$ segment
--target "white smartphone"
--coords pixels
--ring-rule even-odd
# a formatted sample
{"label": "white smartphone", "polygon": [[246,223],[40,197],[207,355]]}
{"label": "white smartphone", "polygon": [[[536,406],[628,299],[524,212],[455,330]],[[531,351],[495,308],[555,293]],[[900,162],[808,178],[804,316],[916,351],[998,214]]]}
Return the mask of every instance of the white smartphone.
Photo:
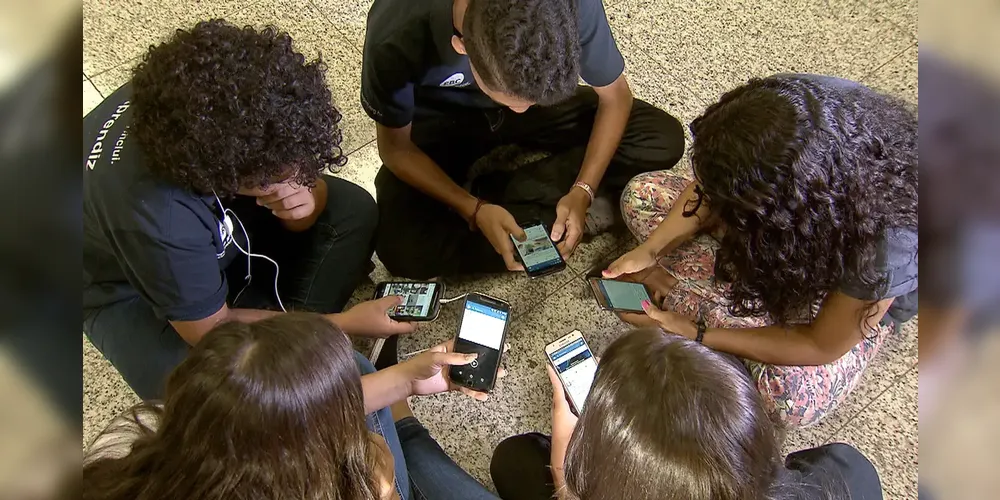
{"label": "white smartphone", "polygon": [[582,412],[587,397],[589,393],[597,371],[597,361],[579,329],[574,331],[549,344],[545,348],[546,357],[555,370],[564,388],[565,392],[574,412],[578,415]]}

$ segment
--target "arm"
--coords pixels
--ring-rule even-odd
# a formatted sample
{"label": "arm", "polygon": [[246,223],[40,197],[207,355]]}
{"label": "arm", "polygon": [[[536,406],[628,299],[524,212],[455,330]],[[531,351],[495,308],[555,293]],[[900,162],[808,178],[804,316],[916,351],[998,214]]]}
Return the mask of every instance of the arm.
{"label": "arm", "polygon": [[268,318],[281,312],[253,309],[230,309],[225,303],[217,312],[203,319],[191,321],[168,321],[184,341],[193,346],[198,343],[205,334],[219,324],[231,321],[237,321],[247,323],[253,322]]}
{"label": "arm", "polygon": [[377,124],[377,142],[380,156],[387,168],[403,181],[454,209],[463,219],[469,220],[480,230],[504,261],[507,269],[512,271],[523,270],[523,266],[514,259],[514,246],[510,239],[511,235],[521,241],[525,240],[525,234],[514,218],[506,209],[491,203],[481,204],[479,199],[473,196],[458,185],[429,157],[410,140],[411,125],[396,129]]}
{"label": "arm", "polygon": [[[599,99],[597,112],[577,181],[584,183],[596,191],[620,142],[631,112],[633,98],[624,74],[620,74],[612,83],[602,87],[593,87]],[[587,211],[592,201],[588,193],[583,189],[571,187],[568,193],[561,198],[556,208],[556,216],[550,236],[553,241],[559,242],[559,250],[565,258],[572,253],[582,238],[584,229]]]}
{"label": "arm", "polygon": [[[771,364],[803,366],[823,365],[839,359],[857,344],[867,333],[862,331],[858,320],[866,306],[866,302],[835,291],[824,300],[817,318],[811,324],[782,326],[776,325],[758,328],[710,328],[706,330],[703,342],[710,347],[745,358]],[[697,328],[694,322],[674,313],[664,312],[665,323],[661,322],[667,330],[695,339]],[[892,303],[892,298],[879,301],[874,316],[867,320],[869,327],[875,328]],[[657,316],[655,309],[650,316]]]}
{"label": "arm", "polygon": [[438,165],[410,140],[411,124],[398,128],[391,128],[377,123],[377,142],[379,154],[386,167],[401,180],[454,209],[459,215],[468,220],[475,210],[478,200],[451,179]]}
{"label": "arm", "polygon": [[701,205],[692,217],[686,217],[682,214],[688,208],[693,208],[697,198],[695,188],[699,185],[697,181],[693,181],[682,191],[664,219],[641,246],[649,251],[656,257],[663,256],[679,246],[700,231],[709,229],[715,222],[708,207],[707,200],[703,199]]}
{"label": "arm", "polygon": [[398,364],[361,377],[366,415],[391,405],[408,397],[413,394],[412,387],[412,379],[406,372],[405,366]]}
{"label": "arm", "polygon": [[593,128],[588,143],[584,159],[577,180],[587,184],[596,191],[612,158],[616,151],[626,127],[631,112],[633,101],[633,97],[624,73],[613,82],[606,86],[594,88],[599,100]]}
{"label": "arm", "polygon": [[684,217],[685,207],[693,208],[697,196],[694,191],[698,184],[695,180],[684,189],[659,225],[642,244],[617,259],[602,273],[605,278],[613,279],[623,275],[641,272],[654,266],[659,258],[682,244],[699,231],[709,229],[717,220],[710,212],[705,199],[691,217]]}

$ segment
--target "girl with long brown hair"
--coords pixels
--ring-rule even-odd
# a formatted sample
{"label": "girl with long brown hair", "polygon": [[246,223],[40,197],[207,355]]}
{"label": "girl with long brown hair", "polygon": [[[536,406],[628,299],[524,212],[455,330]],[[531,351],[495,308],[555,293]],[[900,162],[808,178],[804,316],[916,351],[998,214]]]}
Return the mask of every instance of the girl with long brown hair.
{"label": "girl with long brown hair", "polygon": [[[403,363],[362,378],[362,371],[374,371],[364,358],[353,351],[350,341],[333,323],[318,314],[292,313],[252,323],[227,322],[208,333],[169,377],[163,404],[143,403],[112,423],[93,443],[86,458],[83,473],[84,499],[117,500],[301,499],[354,500],[429,498],[495,498],[449,459],[406,408],[406,396],[451,390],[445,366],[471,362],[472,356],[448,352],[448,345],[438,346]],[[419,455],[422,462],[408,469],[403,452]],[[385,406],[396,403],[396,423]],[[437,476],[425,473],[432,468]]]}
{"label": "girl with long brown hair", "polygon": [[499,495],[510,500],[576,499],[583,500],[749,500],[826,499],[881,500],[880,479],[872,465],[860,452],[846,444],[836,443],[791,454],[782,462],[778,427],[766,410],[762,398],[737,360],[682,337],[651,328],[636,330],[617,339],[602,356],[595,380],[579,420],[571,411],[557,376],[548,368],[553,390],[552,437],[534,433],[510,437],[496,448],[490,470]]}

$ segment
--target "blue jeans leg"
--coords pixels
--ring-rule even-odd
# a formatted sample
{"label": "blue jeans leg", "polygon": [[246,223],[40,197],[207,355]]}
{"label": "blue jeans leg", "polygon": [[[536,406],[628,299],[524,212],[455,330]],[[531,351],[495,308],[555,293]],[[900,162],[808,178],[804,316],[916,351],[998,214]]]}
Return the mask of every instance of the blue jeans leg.
{"label": "blue jeans leg", "polygon": [[442,449],[415,417],[408,417],[396,422],[396,426],[407,465],[413,490],[413,499],[418,500],[499,500],[496,496],[470,475],[458,466]]}
{"label": "blue jeans leg", "polygon": [[[393,456],[395,472],[395,485],[401,500],[411,500],[410,480],[408,475],[406,462],[390,408],[386,407],[371,414],[366,417],[366,422],[370,430],[382,436],[385,440]],[[370,361],[362,354],[355,352],[355,357],[362,375],[370,374],[376,371]]]}

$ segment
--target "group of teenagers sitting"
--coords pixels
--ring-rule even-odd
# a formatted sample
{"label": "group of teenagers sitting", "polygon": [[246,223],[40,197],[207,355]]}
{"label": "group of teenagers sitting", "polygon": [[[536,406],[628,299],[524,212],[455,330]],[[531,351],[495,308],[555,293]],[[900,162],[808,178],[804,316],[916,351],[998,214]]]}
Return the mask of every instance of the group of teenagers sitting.
{"label": "group of teenagers sitting", "polygon": [[[314,499],[744,499],[883,498],[876,469],[857,449],[839,442],[782,456],[784,431],[815,424],[846,400],[886,340],[917,313],[917,121],[910,105],[852,81],[807,73],[759,77],[727,92],[689,124],[690,145],[677,118],[632,96],[601,0],[375,0],[369,13],[362,65],[361,105],[376,124],[376,144],[383,164],[375,179],[377,202],[362,187],[326,173],[347,163],[327,75],[339,71],[300,53],[280,28],[237,27],[217,18],[176,32],[142,56],[129,81],[84,118],[84,332],[144,402],[113,421],[87,448],[83,473],[85,499],[309,498]],[[603,277],[642,282],[655,293],[642,312],[620,316],[635,326],[599,354],[598,371],[583,412],[574,414],[552,369],[552,434],[529,433],[502,440],[491,458],[492,491],[455,464],[410,411],[406,398],[458,390],[478,399],[487,397],[451,383],[447,367],[473,361],[446,342],[399,363],[393,341],[379,369],[353,347],[350,336],[394,338],[415,332],[415,325],[388,317],[399,296],[367,301],[345,310],[349,298],[371,272],[373,251],[393,276],[418,280],[521,270],[512,245],[528,219],[544,222],[564,259],[595,235],[627,227],[639,244],[607,265]],[[490,170],[481,160],[505,145],[533,153],[528,163]],[[692,172],[671,172],[687,150]]]}

